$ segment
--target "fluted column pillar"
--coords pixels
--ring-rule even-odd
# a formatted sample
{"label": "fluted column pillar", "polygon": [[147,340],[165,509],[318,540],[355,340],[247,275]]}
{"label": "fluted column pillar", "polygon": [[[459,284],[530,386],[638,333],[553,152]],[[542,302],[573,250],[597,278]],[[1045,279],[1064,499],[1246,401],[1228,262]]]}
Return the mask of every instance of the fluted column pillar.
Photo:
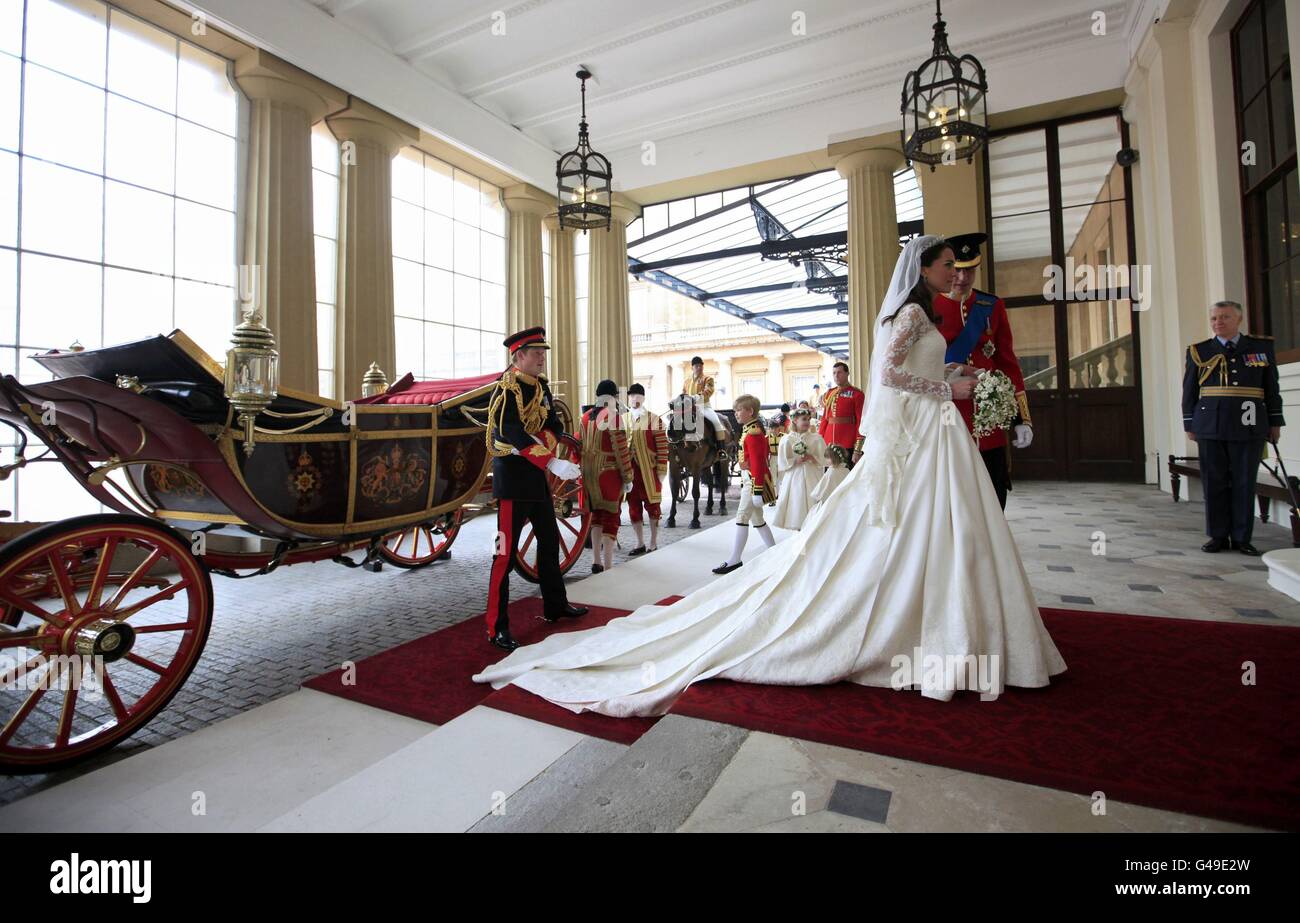
{"label": "fluted column pillar", "polygon": [[557,218],[551,216],[544,219],[551,233],[550,261],[551,317],[547,335],[551,350],[548,359],[548,374],[554,396],[564,400],[576,416],[580,412],[579,401],[580,376],[586,373],[578,367],[578,325],[576,299],[574,231],[559,228]]}
{"label": "fluted column pillar", "polygon": [[277,339],[280,376],[282,385],[315,394],[318,389],[318,365],[311,144],[311,126],[330,110],[340,108],[346,99],[339,91],[258,49],[235,60],[235,80],[250,101],[245,204],[242,231],[242,263],[258,267],[258,285],[264,298],[265,322]]}
{"label": "fluted column pillar", "polygon": [[784,353],[771,353],[766,355],[768,361],[767,382],[767,398],[769,403],[779,405],[785,401],[784,392]]}
{"label": "fluted column pillar", "polygon": [[899,252],[893,174],[906,164],[900,151],[888,149],[869,149],[848,154],[836,161],[836,169],[848,182],[848,300],[850,381],[860,387],[869,387],[868,374],[872,345],[872,335],[880,304],[887,290]]}
{"label": "fluted column pillar", "polygon": [[588,366],[586,370],[588,393],[594,395],[596,383],[605,378],[613,379],[622,389],[630,385],[632,372],[626,227],[638,214],[637,209],[616,201],[612,207],[613,214],[610,229],[592,231],[589,269]]}
{"label": "fluted column pillar", "polygon": [[418,139],[417,129],[355,98],[347,110],[329,117],[326,122],[340,143],[338,270],[337,295],[338,300],[336,394],[341,400],[361,395],[362,378],[373,361],[393,381],[402,370],[396,369],[392,247],[392,158],[402,147]]}
{"label": "fluted column pillar", "polygon": [[732,401],[736,395],[732,386],[732,359],[728,356],[722,356],[718,358],[719,368],[715,380],[715,409],[729,409]]}
{"label": "fluted column pillar", "polygon": [[535,326],[545,326],[545,299],[542,257],[542,220],[547,213],[555,210],[555,199],[525,183],[505,188],[503,198],[509,217],[507,299],[507,333]]}

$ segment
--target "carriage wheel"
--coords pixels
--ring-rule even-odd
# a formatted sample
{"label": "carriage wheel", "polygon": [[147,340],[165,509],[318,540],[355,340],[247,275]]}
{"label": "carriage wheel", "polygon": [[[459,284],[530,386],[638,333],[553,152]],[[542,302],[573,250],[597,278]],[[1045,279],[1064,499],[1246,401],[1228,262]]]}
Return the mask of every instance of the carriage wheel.
{"label": "carriage wheel", "polygon": [[111,514],[79,517],[34,530],[0,549],[0,604],[19,614],[15,624],[0,631],[0,771],[11,773],[47,772],[112,747],[143,726],[168,703],[190,674],[207,640],[213,603],[210,575],[191,552],[190,543],[168,527],[140,517]]}
{"label": "carriage wheel", "polygon": [[431,564],[450,548],[458,533],[463,520],[463,510],[459,508],[453,513],[445,514],[432,522],[418,524],[403,531],[386,536],[380,550],[384,560],[400,568],[415,569]]}
{"label": "carriage wheel", "polygon": [[689,469],[682,465],[678,465],[673,473],[672,483],[677,502],[684,505],[689,497],[690,477]]}
{"label": "carriage wheel", "polygon": [[[569,481],[562,480],[547,472],[547,478],[552,494],[559,535],[559,553],[561,573],[567,573],[582,555],[589,534],[591,514],[581,478]],[[534,531],[530,522],[524,522],[514,556],[514,570],[522,577],[532,583],[538,583],[537,552]],[[573,461],[571,448],[565,443],[561,443],[560,456]]]}

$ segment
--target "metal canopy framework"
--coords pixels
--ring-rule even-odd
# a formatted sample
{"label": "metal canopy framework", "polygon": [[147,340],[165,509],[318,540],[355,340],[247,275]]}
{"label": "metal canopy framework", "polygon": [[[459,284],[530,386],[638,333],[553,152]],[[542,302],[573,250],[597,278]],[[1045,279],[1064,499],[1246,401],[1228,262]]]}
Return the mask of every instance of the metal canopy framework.
{"label": "metal canopy framework", "polygon": [[[832,170],[647,206],[629,229],[629,272],[761,328],[839,358],[847,358],[847,182]],[[894,176],[900,241],[922,231],[921,194],[910,167]]]}

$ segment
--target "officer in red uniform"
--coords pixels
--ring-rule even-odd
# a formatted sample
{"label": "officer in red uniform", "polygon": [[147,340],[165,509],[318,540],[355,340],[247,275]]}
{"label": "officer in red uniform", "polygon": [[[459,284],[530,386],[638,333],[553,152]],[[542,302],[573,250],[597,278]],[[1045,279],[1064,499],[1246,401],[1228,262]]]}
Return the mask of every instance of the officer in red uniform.
{"label": "officer in red uniform", "polygon": [[849,452],[860,449],[859,428],[864,410],[865,396],[863,391],[849,383],[849,368],[845,362],[836,362],[833,368],[835,384],[822,399],[820,420],[818,431],[828,445],[837,444]]}
{"label": "officer in red uniform", "polygon": [[509,651],[519,646],[510,634],[508,621],[509,575],[524,520],[531,521],[536,539],[538,571],[546,622],[586,614],[587,608],[569,604],[559,564],[559,535],[547,472],[567,481],[579,477],[580,467],[557,456],[558,438],[565,435],[543,372],[548,348],[543,327],[532,327],[514,334],[502,341],[511,353],[511,363],[496,384],[489,406],[486,436],[488,451],[493,458],[493,495],[498,501],[498,531],[490,576],[486,617],[490,644]]}
{"label": "officer in red uniform", "polygon": [[[945,362],[966,364],[978,369],[1002,371],[1013,383],[1019,413],[1013,424],[1014,439],[1010,444],[1019,450],[1031,445],[1033,435],[1023,376],[1014,349],[1011,327],[1004,302],[996,296],[973,289],[975,270],[982,262],[981,245],[988,239],[985,233],[971,233],[948,238],[956,259],[952,293],[934,296],[933,309],[939,317],[939,329],[949,344]],[[979,448],[1001,505],[1005,509],[1007,492],[1011,489],[1008,431],[1000,429],[979,439]],[[974,407],[973,400],[954,400],[967,425],[971,430]]]}

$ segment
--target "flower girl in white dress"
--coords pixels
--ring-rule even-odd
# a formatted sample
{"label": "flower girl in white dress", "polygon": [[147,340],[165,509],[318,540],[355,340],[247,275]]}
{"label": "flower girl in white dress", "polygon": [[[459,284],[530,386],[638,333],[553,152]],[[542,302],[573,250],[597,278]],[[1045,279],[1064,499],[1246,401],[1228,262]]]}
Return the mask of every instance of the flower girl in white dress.
{"label": "flower girl in white dress", "polygon": [[812,496],[827,463],[825,458],[826,446],[824,439],[810,428],[811,411],[805,408],[798,408],[791,413],[791,431],[782,436],[778,446],[777,467],[783,474],[775,512],[768,522],[771,526],[791,530],[801,529],[814,504]]}

